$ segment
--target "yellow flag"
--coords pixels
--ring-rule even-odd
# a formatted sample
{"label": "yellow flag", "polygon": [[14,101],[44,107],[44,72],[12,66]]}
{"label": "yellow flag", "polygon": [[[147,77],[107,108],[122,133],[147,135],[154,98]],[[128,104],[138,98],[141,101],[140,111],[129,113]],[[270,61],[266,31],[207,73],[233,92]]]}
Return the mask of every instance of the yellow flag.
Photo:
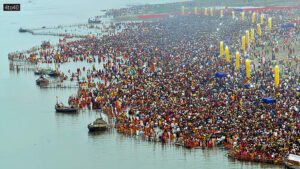
{"label": "yellow flag", "polygon": [[268,29],[271,30],[272,24],[272,18],[269,18],[268,21]]}
{"label": "yellow flag", "polygon": [[250,78],[251,78],[250,69],[250,61],[248,60],[246,60],[246,67],[247,77]]}
{"label": "yellow flag", "polygon": [[254,29],[251,29],[251,41],[253,44],[254,40]]}
{"label": "yellow flag", "polygon": [[229,64],[230,61],[229,50],[227,46],[226,45],[225,52],[226,56],[226,60]]}
{"label": "yellow flag", "polygon": [[237,50],[236,55],[236,70],[240,69],[239,68],[239,52]]}
{"label": "yellow flag", "polygon": [[246,12],[242,12],[242,21],[244,21],[245,13]]}
{"label": "yellow flag", "polygon": [[224,57],[223,56],[223,42],[221,40],[220,45],[220,58]]}
{"label": "yellow flag", "polygon": [[253,12],[252,19],[252,23],[256,22],[255,21],[255,18],[256,14],[254,13]]}
{"label": "yellow flag", "polygon": [[247,29],[246,34],[246,43],[248,46],[249,42],[249,31]]}
{"label": "yellow flag", "polygon": [[277,66],[275,66],[275,87],[278,88],[279,82],[279,67]]}
{"label": "yellow flag", "polygon": [[245,36],[243,36],[242,39],[242,48],[244,52],[246,51],[245,44]]}
{"label": "yellow flag", "polygon": [[257,24],[257,31],[259,36],[261,36],[261,29],[260,24]]}

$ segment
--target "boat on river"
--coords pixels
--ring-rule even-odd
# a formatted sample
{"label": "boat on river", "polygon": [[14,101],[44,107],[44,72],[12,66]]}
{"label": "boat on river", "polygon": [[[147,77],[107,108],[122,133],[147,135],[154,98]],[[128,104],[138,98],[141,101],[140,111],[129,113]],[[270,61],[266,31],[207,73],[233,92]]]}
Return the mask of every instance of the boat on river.
{"label": "boat on river", "polygon": [[229,158],[236,159],[240,161],[247,161],[258,162],[270,164],[280,165],[284,164],[284,161],[280,160],[270,159],[264,158],[252,157],[249,155],[239,155],[234,153],[230,151],[227,155]]}
{"label": "boat on river", "polygon": [[99,131],[104,131],[108,129],[108,126],[106,122],[100,117],[101,118],[97,118],[93,123],[88,124],[88,128],[90,132]]}
{"label": "boat on river", "polygon": [[26,32],[27,32],[27,30],[22,28],[19,28],[19,32],[23,33]]}
{"label": "boat on river", "polygon": [[88,22],[90,24],[100,24],[101,22],[101,20],[94,18],[96,19],[90,19],[89,17]]}
{"label": "boat on river", "polygon": [[40,86],[45,86],[49,84],[49,80],[47,79],[42,75],[36,80],[36,84]]}
{"label": "boat on river", "polygon": [[46,74],[47,75],[52,77],[56,77],[60,75],[60,73],[58,71],[50,69],[36,69],[34,73],[36,75]]}
{"label": "boat on river", "polygon": [[34,72],[35,75],[40,75],[44,73],[44,69],[36,69]]}
{"label": "boat on river", "polygon": [[52,77],[56,77],[60,75],[60,73],[54,70],[48,69],[45,70],[45,74],[47,74],[47,75]]}
{"label": "boat on river", "polygon": [[27,33],[25,32],[33,33],[33,31],[29,29],[27,29],[19,28],[19,32],[22,33]]}
{"label": "boat on river", "polygon": [[62,104],[56,104],[55,107],[56,112],[67,113],[75,113],[79,110],[75,107],[71,106],[72,107],[65,106]]}

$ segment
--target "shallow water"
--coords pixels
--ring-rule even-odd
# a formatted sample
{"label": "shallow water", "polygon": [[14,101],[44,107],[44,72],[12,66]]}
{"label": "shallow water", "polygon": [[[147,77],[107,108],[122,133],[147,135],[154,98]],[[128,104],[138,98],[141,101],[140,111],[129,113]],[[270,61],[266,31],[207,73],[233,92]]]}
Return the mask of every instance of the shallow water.
{"label": "shallow water", "polygon": [[[54,43],[58,43],[58,38],[49,36],[33,36],[27,33],[22,34],[17,31],[21,26],[27,28],[44,26],[54,26],[58,24],[69,24],[86,22],[88,17],[101,14],[100,9],[123,7],[127,5],[148,2],[144,0],[134,0],[126,1],[118,0],[106,1],[88,0],[89,4],[85,1],[74,1],[68,0],[63,2],[46,0],[32,0],[32,4],[27,1],[21,2],[22,7],[21,12],[0,12],[0,108],[0,168],[30,168],[34,169],[71,168],[75,169],[92,168],[110,168],[114,169],[123,168],[179,168],[227,168],[278,168],[278,166],[266,165],[254,163],[234,161],[226,157],[226,151],[219,149],[204,150],[197,149],[189,150],[173,146],[147,142],[137,138],[131,138],[118,134],[113,130],[98,134],[88,134],[87,125],[100,115],[95,112],[84,111],[74,115],[55,113],[54,107],[57,95],[60,100],[65,102],[69,95],[74,93],[75,89],[41,89],[35,85],[36,76],[30,71],[10,72],[7,54],[13,51],[25,49],[38,45],[44,40],[49,40]],[[165,0],[164,2],[174,2],[174,0]],[[151,2],[163,2],[155,0]]]}

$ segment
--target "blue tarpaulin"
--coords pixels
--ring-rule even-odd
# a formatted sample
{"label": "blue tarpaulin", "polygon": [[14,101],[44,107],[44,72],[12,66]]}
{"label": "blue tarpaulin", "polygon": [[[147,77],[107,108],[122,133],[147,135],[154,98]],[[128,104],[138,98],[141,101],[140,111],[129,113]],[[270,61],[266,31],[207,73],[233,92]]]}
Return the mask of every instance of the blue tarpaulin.
{"label": "blue tarpaulin", "polygon": [[289,24],[285,25],[282,25],[281,28],[287,28],[294,27],[294,24]]}
{"label": "blue tarpaulin", "polygon": [[273,98],[267,97],[262,99],[263,102],[268,104],[271,103],[275,103],[275,100]]}
{"label": "blue tarpaulin", "polygon": [[250,87],[250,83],[244,86],[246,87],[244,88],[249,89]]}
{"label": "blue tarpaulin", "polygon": [[225,17],[221,18],[219,19],[221,20],[227,20],[227,18]]}
{"label": "blue tarpaulin", "polygon": [[222,73],[217,73],[216,72],[215,77],[221,77],[219,78],[223,77],[227,75],[228,74],[224,73],[220,72]]}

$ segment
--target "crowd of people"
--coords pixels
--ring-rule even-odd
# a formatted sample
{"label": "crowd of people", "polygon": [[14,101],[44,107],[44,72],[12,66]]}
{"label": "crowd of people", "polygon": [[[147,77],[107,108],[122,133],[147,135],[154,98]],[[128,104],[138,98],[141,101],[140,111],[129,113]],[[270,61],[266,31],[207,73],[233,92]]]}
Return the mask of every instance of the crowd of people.
{"label": "crowd of people", "polygon": [[105,10],[105,15],[106,17],[110,17],[114,18],[126,16],[135,15],[139,14],[142,10],[148,9],[152,7],[149,5],[136,5],[128,8],[113,9]]}
{"label": "crowd of people", "polygon": [[[242,156],[249,160],[257,159],[275,162],[281,162],[290,154],[300,154],[300,129],[299,106],[300,102],[299,87],[299,66],[298,53],[300,27],[294,21],[299,21],[299,8],[289,10],[273,10],[263,11],[265,22],[262,26],[262,37],[255,33],[254,42],[250,42],[245,53],[242,49],[241,40],[247,30],[256,29],[256,24],[260,22],[260,17],[256,18],[255,23],[252,23],[252,12],[246,12],[244,22],[238,13],[233,20],[230,12],[224,14],[223,18],[216,14],[212,16],[196,15],[185,15],[172,17],[152,22],[126,23],[122,24],[123,31],[112,36],[105,36],[101,38],[91,37],[66,43],[54,48],[44,50],[36,54],[34,59],[46,63],[53,62],[62,66],[67,62],[87,62],[92,64],[91,68],[78,69],[70,74],[80,85],[77,95],[69,98],[69,103],[77,105],[81,109],[100,109],[115,121],[115,128],[121,133],[131,136],[139,136],[152,141],[170,142],[190,148],[196,147],[209,148],[221,143],[231,150],[232,156]],[[220,40],[230,49],[230,62],[223,56],[219,56],[220,46]],[[274,83],[274,65],[280,65],[280,80],[277,89]],[[245,59],[251,60],[251,77],[246,77]],[[235,51],[240,51],[239,69],[236,66]],[[275,99],[276,103],[266,103],[261,100],[267,97]],[[267,22],[268,17],[272,17],[272,29],[268,31]],[[280,27],[291,23],[295,25],[290,28]],[[222,76],[215,75],[222,72]]]}

